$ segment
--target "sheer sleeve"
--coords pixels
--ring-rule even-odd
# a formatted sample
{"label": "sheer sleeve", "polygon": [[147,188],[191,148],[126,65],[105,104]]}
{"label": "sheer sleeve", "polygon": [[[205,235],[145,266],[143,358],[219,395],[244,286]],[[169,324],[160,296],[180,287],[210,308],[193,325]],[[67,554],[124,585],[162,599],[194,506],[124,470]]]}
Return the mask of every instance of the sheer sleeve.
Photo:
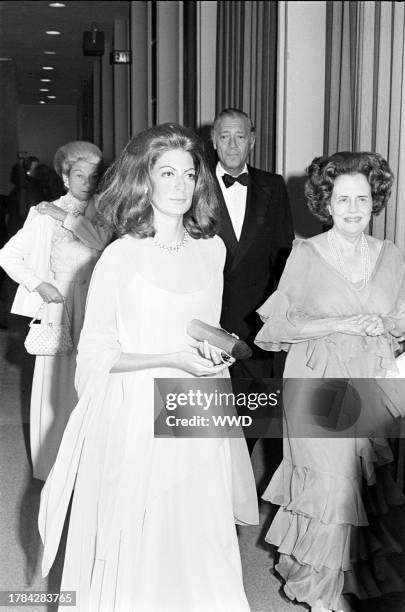
{"label": "sheer sleeve", "polygon": [[394,291],[397,289],[397,294],[393,308],[386,319],[396,324],[396,326],[402,333],[401,337],[396,336],[396,341],[403,341],[405,338],[405,263],[403,259],[402,254],[399,249],[395,248],[396,261],[393,270],[395,270],[393,279]]}
{"label": "sheer sleeve", "polygon": [[35,242],[41,234],[39,224],[41,219],[35,209],[31,208],[23,227],[12,237],[0,251],[0,265],[13,280],[24,287],[31,292],[39,286],[45,279],[38,276],[31,264],[32,260],[32,250]]}
{"label": "sheer sleeve", "polygon": [[108,385],[111,367],[120,356],[121,351],[118,335],[117,321],[119,276],[120,264],[119,250],[114,243],[104,252],[95,269],[91,282],[87,300],[85,320],[79,343],[76,376],[76,386],[78,390],[79,401],[70,417],[61,442],[56,461],[41,493],[41,501],[38,520],[39,530],[44,546],[42,565],[43,577],[48,574],[56,556],[76,479],[82,453],[83,446],[87,433],[93,426],[98,417]]}
{"label": "sheer sleeve", "polygon": [[290,344],[296,340],[298,331],[305,325],[309,318],[305,311],[305,296],[306,276],[310,264],[308,250],[303,240],[294,240],[293,249],[288,259],[277,289],[257,311],[260,317],[264,321],[264,325],[256,337],[255,343],[265,350],[273,351],[288,350]]}
{"label": "sheer sleeve", "polygon": [[76,216],[68,214],[63,224],[63,226],[74,234],[82,243],[90,248],[101,251],[110,240],[111,234],[108,230],[101,225],[96,223],[96,217],[88,218],[82,215]]}
{"label": "sheer sleeve", "polygon": [[394,307],[393,314],[397,316],[405,317],[405,264],[401,256],[400,266],[399,285],[399,289],[397,298],[396,303]]}
{"label": "sheer sleeve", "polygon": [[223,272],[225,264],[226,254],[226,248],[224,242],[218,235],[214,237],[215,248],[213,251],[214,258],[213,259],[213,276],[217,279],[213,284],[215,293],[213,297],[213,303],[215,310],[215,321],[213,321],[214,326],[219,326],[220,322],[222,303],[224,281]]}
{"label": "sheer sleeve", "polygon": [[226,256],[226,248],[224,243],[222,239],[218,236],[216,236],[215,239],[217,243],[217,251],[216,255],[217,261],[217,263],[222,275],[225,264]]}
{"label": "sheer sleeve", "polygon": [[79,397],[83,394],[84,390],[100,377],[108,377],[112,366],[120,358],[121,348],[118,336],[118,301],[119,271],[122,266],[117,251],[116,244],[112,244],[102,255],[95,268],[90,285],[87,300],[84,323],[78,347],[77,365],[75,382]]}

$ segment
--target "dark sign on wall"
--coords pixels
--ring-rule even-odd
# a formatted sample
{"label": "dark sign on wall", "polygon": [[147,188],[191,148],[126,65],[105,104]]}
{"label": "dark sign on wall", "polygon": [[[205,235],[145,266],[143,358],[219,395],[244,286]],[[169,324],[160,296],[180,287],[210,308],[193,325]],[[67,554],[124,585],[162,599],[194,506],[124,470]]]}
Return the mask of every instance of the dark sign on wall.
{"label": "dark sign on wall", "polygon": [[104,32],[95,29],[91,31],[87,31],[83,32],[83,54],[86,56],[102,56],[104,53]]}

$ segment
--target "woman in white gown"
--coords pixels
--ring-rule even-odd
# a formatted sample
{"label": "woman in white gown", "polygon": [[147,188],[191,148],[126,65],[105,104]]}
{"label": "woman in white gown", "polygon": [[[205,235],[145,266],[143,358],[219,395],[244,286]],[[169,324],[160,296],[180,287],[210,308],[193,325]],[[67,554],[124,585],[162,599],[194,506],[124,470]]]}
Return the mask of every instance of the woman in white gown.
{"label": "woman in white gown", "polygon": [[[63,181],[68,193],[52,203],[43,202],[31,208],[24,226],[0,251],[0,264],[11,278],[19,284],[11,312],[20,315],[41,318],[45,321],[57,323],[69,316],[73,343],[77,347],[84,316],[85,303],[90,278],[96,262],[111,235],[97,220],[93,196],[102,159],[102,153],[94,144],[82,141],[73,141],[59,148],[54,157],[54,168]],[[30,443],[34,477],[45,480],[55,460],[62,435],[70,414],[77,402],[74,380],[77,354],[75,350],[64,355],[36,357],[31,396],[30,419]],[[64,299],[68,315],[62,305]],[[45,303],[45,308],[38,310]]]}
{"label": "woman in white gown", "polygon": [[53,563],[73,486],[74,491],[61,589],[77,591],[77,611],[126,610],[141,612],[240,612],[249,610],[243,584],[235,523],[258,523],[257,496],[245,439],[174,439],[154,438],[154,379],[228,375],[217,350],[205,344],[201,354],[186,332],[187,322],[197,317],[212,325],[219,325],[225,247],[216,233],[216,198],[213,182],[203,156],[200,143],[191,131],[171,123],[149,129],[132,139],[107,174],[99,202],[103,215],[111,222],[120,238],[106,249],[96,267],[90,287],[84,325],[80,340],[76,379],[80,400],[69,421],[57,459],[42,494],[39,523],[44,545],[43,572],[45,576]]}

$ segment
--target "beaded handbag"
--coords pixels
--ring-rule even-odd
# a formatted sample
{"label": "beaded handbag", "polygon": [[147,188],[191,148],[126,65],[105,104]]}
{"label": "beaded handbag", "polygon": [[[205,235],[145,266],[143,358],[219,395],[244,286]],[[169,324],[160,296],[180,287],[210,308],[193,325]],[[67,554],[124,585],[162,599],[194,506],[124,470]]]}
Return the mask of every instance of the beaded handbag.
{"label": "beaded handbag", "polygon": [[70,352],[74,349],[71,334],[71,322],[65,301],[62,302],[67,315],[68,324],[57,324],[51,323],[35,322],[40,312],[45,305],[45,302],[42,303],[36,314],[29,324],[29,330],[24,343],[25,348],[29,354],[40,356],[49,356],[65,354]]}

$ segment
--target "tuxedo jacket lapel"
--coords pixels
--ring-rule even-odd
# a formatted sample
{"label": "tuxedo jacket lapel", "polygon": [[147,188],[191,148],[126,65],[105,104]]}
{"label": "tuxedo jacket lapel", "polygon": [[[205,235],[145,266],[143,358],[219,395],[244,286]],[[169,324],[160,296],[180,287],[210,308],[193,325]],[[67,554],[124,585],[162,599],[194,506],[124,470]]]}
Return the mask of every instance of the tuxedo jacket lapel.
{"label": "tuxedo jacket lapel", "polygon": [[223,240],[226,246],[228,254],[233,258],[235,255],[238,248],[238,243],[225,201],[223,197],[222,191],[217,180],[218,190],[218,196],[220,208],[220,230],[219,235]]}
{"label": "tuxedo jacket lapel", "polygon": [[237,247],[234,259],[232,265],[233,269],[244,256],[246,252],[254,241],[256,233],[259,231],[263,224],[266,213],[267,212],[269,196],[255,181],[254,172],[249,167],[250,182],[247,191],[246,212],[239,242],[237,242]]}

